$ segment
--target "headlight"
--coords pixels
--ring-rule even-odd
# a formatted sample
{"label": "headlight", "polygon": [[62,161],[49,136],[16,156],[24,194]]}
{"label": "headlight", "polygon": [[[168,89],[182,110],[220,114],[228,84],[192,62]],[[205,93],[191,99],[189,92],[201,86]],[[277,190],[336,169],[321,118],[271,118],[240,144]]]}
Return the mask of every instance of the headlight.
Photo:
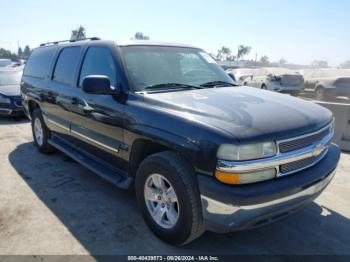
{"label": "headlight", "polygon": [[11,104],[11,99],[5,97],[0,94],[0,103],[5,104]]}
{"label": "headlight", "polygon": [[220,146],[217,154],[217,158],[223,160],[242,161],[247,160],[251,160],[269,157],[273,156],[277,154],[277,148],[275,142],[262,142],[264,143],[248,144],[238,145],[224,144]]}

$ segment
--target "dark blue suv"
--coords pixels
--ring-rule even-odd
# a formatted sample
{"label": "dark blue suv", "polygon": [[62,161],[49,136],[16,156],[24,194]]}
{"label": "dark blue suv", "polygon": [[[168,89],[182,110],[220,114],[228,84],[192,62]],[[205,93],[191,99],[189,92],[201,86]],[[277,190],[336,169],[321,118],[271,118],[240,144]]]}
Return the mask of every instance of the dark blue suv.
{"label": "dark blue suv", "polygon": [[252,228],[264,225],[291,214],[312,201],[324,190],[334,176],[340,155],[339,147],[331,143],[333,132],[333,118],[330,111],[318,105],[285,95],[247,87],[237,87],[219,65],[202,49],[186,45],[146,41],[112,42],[94,38],[86,41],[48,43],[34,50],[26,65],[21,87],[25,110],[32,123],[34,142],[42,153],[51,153],[58,149],[117,186],[125,189],[134,188],[140,208],[149,227],[158,237],[172,244],[184,244],[196,238],[206,230],[225,232]]}

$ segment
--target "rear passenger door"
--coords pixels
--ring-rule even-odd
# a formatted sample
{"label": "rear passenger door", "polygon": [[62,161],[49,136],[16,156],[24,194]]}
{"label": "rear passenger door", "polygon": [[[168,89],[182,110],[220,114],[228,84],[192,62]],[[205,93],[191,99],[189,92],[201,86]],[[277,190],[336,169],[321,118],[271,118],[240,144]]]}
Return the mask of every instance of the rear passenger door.
{"label": "rear passenger door", "polygon": [[99,46],[91,46],[87,48],[82,63],[76,89],[76,96],[71,98],[73,102],[70,109],[72,116],[70,117],[71,121],[72,142],[81,149],[91,153],[96,157],[118,168],[126,166],[121,157],[121,150],[125,150],[123,142],[123,127],[124,101],[109,95],[99,95],[86,93],[81,89],[82,83],[85,77],[93,75],[101,75],[109,77],[112,86],[116,86],[119,82],[119,69],[116,64],[112,51],[109,47]]}
{"label": "rear passenger door", "polygon": [[74,46],[72,47],[65,47],[60,50],[56,61],[51,79],[48,84],[49,90],[46,95],[51,102],[50,106],[45,110],[45,116],[47,119],[47,123],[50,129],[62,137],[69,139],[70,135],[70,126],[71,122],[74,117],[73,110],[74,97],[77,97],[76,86],[76,76],[78,71],[78,67],[82,54],[82,47],[78,46]]}

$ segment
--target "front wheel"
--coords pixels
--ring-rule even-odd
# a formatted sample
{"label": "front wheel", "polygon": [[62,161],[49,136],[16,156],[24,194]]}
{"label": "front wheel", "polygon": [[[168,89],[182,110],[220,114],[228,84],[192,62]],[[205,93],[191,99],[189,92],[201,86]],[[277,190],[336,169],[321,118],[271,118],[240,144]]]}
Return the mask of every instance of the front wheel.
{"label": "front wheel", "polygon": [[204,230],[201,206],[200,195],[195,175],[192,168],[184,159],[174,152],[162,152],[150,156],[143,161],[137,172],[135,184],[135,189],[138,203],[142,211],[145,220],[152,232],[165,242],[176,245],[183,245],[193,240],[202,234]]}

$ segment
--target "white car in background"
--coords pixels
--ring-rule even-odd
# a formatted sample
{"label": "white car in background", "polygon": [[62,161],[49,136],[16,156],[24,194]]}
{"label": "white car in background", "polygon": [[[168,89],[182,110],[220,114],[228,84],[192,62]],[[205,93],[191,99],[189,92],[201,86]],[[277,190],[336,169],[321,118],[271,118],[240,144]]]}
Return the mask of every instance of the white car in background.
{"label": "white car in background", "polygon": [[297,70],[293,70],[285,68],[275,68],[269,67],[271,68],[261,68],[254,70],[252,76],[246,83],[246,85],[251,86],[262,89],[269,90],[282,93],[288,93],[294,95],[298,95],[304,88],[304,77]]}
{"label": "white car in background", "polygon": [[239,68],[235,69],[230,69],[226,70],[227,74],[238,84],[240,85],[244,85],[248,82],[245,81],[252,76],[254,69],[244,68]]}

